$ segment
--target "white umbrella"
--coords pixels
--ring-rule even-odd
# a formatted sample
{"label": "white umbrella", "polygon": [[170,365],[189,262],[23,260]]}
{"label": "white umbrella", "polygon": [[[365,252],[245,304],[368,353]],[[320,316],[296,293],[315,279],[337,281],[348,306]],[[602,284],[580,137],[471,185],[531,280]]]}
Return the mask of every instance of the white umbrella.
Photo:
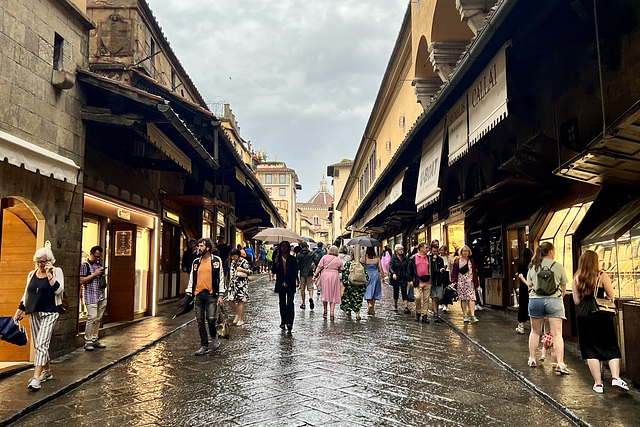
{"label": "white umbrella", "polygon": [[253,238],[257,240],[273,242],[278,242],[278,243],[283,241],[296,242],[300,243],[300,242],[304,241],[302,237],[296,233],[290,230],[282,228],[268,228],[263,230],[256,234]]}

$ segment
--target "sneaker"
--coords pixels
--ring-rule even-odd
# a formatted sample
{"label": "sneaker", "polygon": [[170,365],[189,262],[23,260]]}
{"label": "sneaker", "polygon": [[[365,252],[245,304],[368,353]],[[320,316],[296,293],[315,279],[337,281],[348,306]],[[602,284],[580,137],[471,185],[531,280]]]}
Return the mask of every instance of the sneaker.
{"label": "sneaker", "polygon": [[476,316],[472,316],[471,315],[470,320],[471,323],[475,323],[479,322],[479,320]]}
{"label": "sneaker", "polygon": [[310,298],[309,301],[310,310],[314,310],[314,304],[313,299]]}
{"label": "sneaker", "polygon": [[428,311],[428,314],[433,316],[434,314],[434,313],[430,308]]}
{"label": "sneaker", "polygon": [[406,314],[410,314],[411,312],[411,310],[407,307],[404,308],[404,313]]}
{"label": "sneaker", "polygon": [[603,388],[603,384],[594,384],[593,387],[593,389],[596,393],[601,394],[604,392]]}
{"label": "sneaker", "polygon": [[463,316],[463,322],[468,323],[469,321],[469,317],[467,316]]}
{"label": "sneaker", "polygon": [[423,315],[422,318],[422,323],[429,324],[430,322],[427,316],[428,315]]}
{"label": "sneaker", "polygon": [[53,378],[53,376],[51,370],[43,370],[39,378],[39,379],[41,383],[46,381],[48,380],[52,380]]}
{"label": "sneaker", "polygon": [[86,343],[84,346],[84,350],[87,351],[94,351],[94,347],[92,343]]}
{"label": "sneaker", "polygon": [[629,388],[626,382],[620,378],[613,378],[612,381],[612,386],[616,386],[624,390],[629,390]]}
{"label": "sneaker", "polygon": [[38,378],[32,377],[28,385],[28,388],[31,389],[35,391],[39,390],[41,387],[41,382]]}
{"label": "sneaker", "polygon": [[93,342],[93,344],[94,350],[95,348],[102,349],[106,348],[106,345],[103,344],[98,341]]}
{"label": "sneaker", "polygon": [[420,314],[416,314],[415,319],[416,322],[419,322],[421,317],[421,315]]}
{"label": "sneaker", "polygon": [[544,362],[545,358],[546,360],[546,355],[542,355],[539,357],[539,361],[542,362]]}
{"label": "sneaker", "polygon": [[201,348],[197,350],[194,354],[197,356],[199,356],[210,353],[210,349],[206,346],[202,346]]}
{"label": "sneaker", "polygon": [[515,328],[515,331],[520,334],[524,334],[524,326],[520,324]]}
{"label": "sneaker", "polygon": [[217,337],[213,339],[208,348],[211,350],[217,350],[220,346],[220,341]]}
{"label": "sneaker", "polygon": [[535,358],[529,357],[528,360],[527,365],[530,367],[537,367],[537,363]]}

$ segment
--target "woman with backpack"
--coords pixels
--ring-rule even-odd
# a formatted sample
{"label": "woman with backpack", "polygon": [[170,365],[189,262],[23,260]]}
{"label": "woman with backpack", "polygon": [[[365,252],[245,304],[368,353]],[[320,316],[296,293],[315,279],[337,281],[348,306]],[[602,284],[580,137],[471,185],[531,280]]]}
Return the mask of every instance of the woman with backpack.
{"label": "woman with backpack", "polygon": [[[341,279],[344,286],[344,291],[342,295],[340,309],[344,311],[350,317],[353,310],[356,314],[356,320],[361,320],[360,311],[366,290],[366,285],[369,281],[369,277],[366,270],[364,263],[360,262],[357,252],[354,259],[346,262],[343,269]],[[361,284],[352,283],[349,278],[352,268],[355,263],[360,263],[361,269],[365,277]]]}
{"label": "woman with backpack", "polygon": [[537,367],[536,352],[542,331],[544,316],[548,317],[557,358],[556,373],[562,375],[570,374],[564,362],[564,343],[562,335],[562,323],[565,318],[563,299],[565,293],[568,280],[563,266],[555,261],[555,250],[553,244],[549,242],[544,242],[537,248],[534,256],[531,261],[527,275],[527,284],[529,288],[529,314],[531,322],[531,330],[529,340],[529,358],[527,364],[531,367]]}
{"label": "woman with backpack", "polygon": [[606,313],[599,313],[596,297],[598,288],[602,287],[610,300],[614,300],[614,292],[611,280],[606,272],[600,270],[598,256],[596,252],[588,250],[580,257],[577,271],[574,277],[572,294],[576,306],[578,333],[580,347],[582,358],[586,359],[594,381],[593,390],[597,393],[604,393],[601,370],[601,362],[608,361],[612,377],[612,385],[628,391],[628,385],[620,377],[621,352],[618,343],[612,314]]}

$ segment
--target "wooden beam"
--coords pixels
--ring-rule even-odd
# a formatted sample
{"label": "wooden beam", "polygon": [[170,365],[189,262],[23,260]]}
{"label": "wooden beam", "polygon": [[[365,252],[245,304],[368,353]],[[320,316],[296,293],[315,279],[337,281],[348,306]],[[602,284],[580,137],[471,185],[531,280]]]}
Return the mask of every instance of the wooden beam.
{"label": "wooden beam", "polygon": [[132,127],[135,123],[143,121],[144,117],[143,115],[136,113],[128,113],[120,115],[113,114],[111,110],[107,108],[100,108],[87,106],[82,109],[81,114],[82,121],[88,121],[102,123],[117,126],[128,127]]}

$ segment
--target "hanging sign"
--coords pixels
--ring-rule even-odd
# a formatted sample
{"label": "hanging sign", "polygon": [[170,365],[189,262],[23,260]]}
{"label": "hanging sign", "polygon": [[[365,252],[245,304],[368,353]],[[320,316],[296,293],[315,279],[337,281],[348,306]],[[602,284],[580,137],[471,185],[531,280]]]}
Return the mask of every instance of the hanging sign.
{"label": "hanging sign", "polygon": [[415,203],[417,206],[418,211],[437,200],[440,194],[439,181],[439,175],[444,135],[444,118],[434,128],[429,136],[424,140],[417,185]]}

